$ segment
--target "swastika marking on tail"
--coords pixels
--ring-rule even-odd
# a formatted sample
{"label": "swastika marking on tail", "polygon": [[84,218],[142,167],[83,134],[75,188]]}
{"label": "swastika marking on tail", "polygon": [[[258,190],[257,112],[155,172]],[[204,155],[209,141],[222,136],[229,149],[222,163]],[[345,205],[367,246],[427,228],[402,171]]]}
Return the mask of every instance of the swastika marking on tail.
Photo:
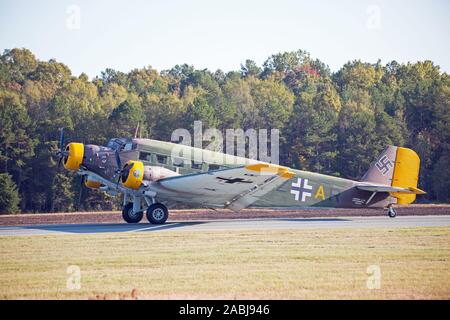
{"label": "swastika marking on tail", "polygon": [[382,156],[379,160],[375,165],[377,169],[381,172],[383,176],[387,174],[393,166],[394,165],[387,155]]}

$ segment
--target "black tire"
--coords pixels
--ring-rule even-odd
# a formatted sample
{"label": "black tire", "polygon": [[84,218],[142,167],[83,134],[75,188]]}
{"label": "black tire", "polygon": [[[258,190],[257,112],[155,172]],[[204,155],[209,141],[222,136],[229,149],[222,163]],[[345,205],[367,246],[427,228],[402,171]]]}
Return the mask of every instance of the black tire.
{"label": "black tire", "polygon": [[391,218],[395,218],[397,214],[395,210],[396,209],[390,208],[388,210],[388,216]]}
{"label": "black tire", "polygon": [[142,220],[143,216],[143,212],[133,213],[133,203],[128,203],[123,207],[122,214],[124,220],[128,223],[138,223]]}
{"label": "black tire", "polygon": [[168,211],[167,207],[160,203],[156,203],[149,206],[146,212],[146,215],[149,222],[153,224],[164,224],[166,221],[168,217]]}

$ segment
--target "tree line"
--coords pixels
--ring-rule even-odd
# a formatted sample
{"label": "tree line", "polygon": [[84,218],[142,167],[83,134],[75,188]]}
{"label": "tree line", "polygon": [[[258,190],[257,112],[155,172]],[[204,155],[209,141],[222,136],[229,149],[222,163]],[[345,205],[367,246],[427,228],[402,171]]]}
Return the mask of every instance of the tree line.
{"label": "tree line", "polygon": [[[223,130],[231,128],[280,129],[280,163],[295,168],[355,179],[360,178],[377,155],[389,144],[409,147],[417,151],[422,160],[419,185],[429,193],[419,200],[446,202],[450,201],[450,91],[448,74],[442,71],[431,61],[402,64],[393,61],[383,65],[380,61],[374,64],[357,60],[349,62],[336,72],[331,72],[327,65],[302,50],[273,54],[260,67],[253,60],[246,60],[239,70],[225,73],[221,71],[199,70],[187,64],[177,65],[169,70],[158,71],[149,66],[126,73],[108,68],[91,81],[85,73],[75,77],[66,65],[54,60],[40,61],[27,49],[17,48],[5,51],[0,57],[0,213],[75,211],[80,189],[79,177],[57,168],[57,160],[53,156],[58,147],[59,128],[64,127],[70,140],[104,145],[110,137],[132,136],[138,122],[143,137],[161,140],[170,140],[172,131],[178,128],[192,128],[194,120],[202,120],[204,128],[213,127]],[[83,210],[112,209],[117,208],[119,201],[100,192],[86,191],[82,196]]]}

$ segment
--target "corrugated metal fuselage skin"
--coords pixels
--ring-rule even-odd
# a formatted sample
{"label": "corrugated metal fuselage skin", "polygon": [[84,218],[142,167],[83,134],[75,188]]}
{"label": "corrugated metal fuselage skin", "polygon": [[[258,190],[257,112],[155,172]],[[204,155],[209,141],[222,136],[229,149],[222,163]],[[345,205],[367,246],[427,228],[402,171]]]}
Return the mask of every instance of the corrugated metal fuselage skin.
{"label": "corrugated metal fuselage skin", "polygon": [[[376,193],[367,205],[366,201],[372,196],[371,192],[356,189],[355,186],[358,182],[351,180],[305,171],[290,169],[296,175],[275,190],[271,191],[251,206],[254,207],[320,207],[343,208],[385,208],[391,203],[395,203],[395,199],[387,193]],[[128,151],[121,151],[120,156],[123,163],[129,160],[141,160],[145,165],[154,166],[160,166],[174,171],[178,171],[181,175],[204,172],[213,170],[237,167],[260,162],[256,160],[227,155],[223,153],[191,147],[173,143],[148,139],[133,139],[133,149]],[[195,203],[195,199],[187,198],[182,201]],[[185,159],[181,165],[174,162],[180,159]],[[108,163],[113,163],[115,159],[108,157]],[[194,161],[194,159],[201,159],[201,161]],[[173,153],[174,148],[178,151]]]}

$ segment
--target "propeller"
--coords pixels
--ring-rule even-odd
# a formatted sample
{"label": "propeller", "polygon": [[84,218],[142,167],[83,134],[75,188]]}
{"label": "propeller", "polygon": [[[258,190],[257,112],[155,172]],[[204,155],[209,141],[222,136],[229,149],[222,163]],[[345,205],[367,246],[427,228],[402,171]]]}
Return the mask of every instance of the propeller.
{"label": "propeller", "polygon": [[123,183],[123,180],[124,174],[128,175],[129,168],[126,172],[128,165],[129,164],[125,164],[122,168],[122,165],[119,152],[117,148],[115,151],[116,166],[117,166],[116,172],[118,175],[118,177],[116,187],[117,189],[121,179]]}
{"label": "propeller", "polygon": [[128,164],[126,164],[123,168],[121,174],[121,179],[123,183],[127,180],[130,170],[132,166]]}
{"label": "propeller", "polygon": [[58,165],[58,169],[60,167],[61,163],[65,157],[66,158],[68,155],[68,150],[67,152],[64,148],[65,144],[64,127],[63,126],[60,130],[59,149],[56,153],[56,156],[59,157]]}
{"label": "propeller", "polygon": [[64,144],[64,127],[62,127],[60,131],[61,131],[60,134],[60,142],[59,147],[60,145],[60,151],[63,152]]}
{"label": "propeller", "polygon": [[116,148],[115,152],[115,156],[117,168],[116,172],[119,173],[120,173],[120,172],[122,168],[121,160],[120,157],[119,152]]}

